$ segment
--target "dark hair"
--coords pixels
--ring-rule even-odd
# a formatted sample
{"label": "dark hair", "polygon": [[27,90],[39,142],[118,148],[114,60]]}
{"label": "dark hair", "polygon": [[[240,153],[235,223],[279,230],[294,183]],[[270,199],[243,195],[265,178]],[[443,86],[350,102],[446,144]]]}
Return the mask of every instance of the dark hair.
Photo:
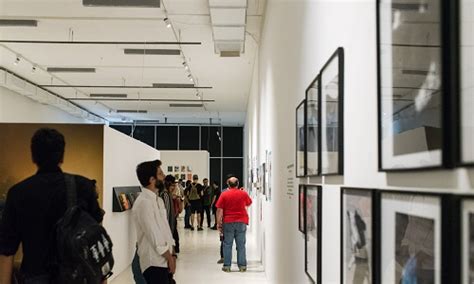
{"label": "dark hair", "polygon": [[176,182],[176,178],[175,177],[171,175],[167,175],[165,178],[165,187],[168,188],[173,184]]}
{"label": "dark hair", "polygon": [[186,187],[188,187],[192,182],[189,180],[187,180],[186,183]]}
{"label": "dark hair", "polygon": [[149,180],[151,176],[152,177],[157,178],[157,170],[161,165],[161,161],[159,160],[155,160],[153,161],[149,161],[143,162],[138,165],[136,169],[137,176],[139,180],[141,185],[144,187],[148,186],[150,184]]}
{"label": "dark hair", "polygon": [[193,180],[198,180],[199,178],[197,174],[194,174],[192,177]]}
{"label": "dark hair", "polygon": [[212,184],[218,186],[219,186],[219,183],[218,182],[214,180],[213,182],[212,180]]}
{"label": "dark hair", "polygon": [[228,182],[229,187],[234,188],[238,187],[239,185],[239,181],[236,177],[235,179],[235,182],[229,181]]}
{"label": "dark hair", "polygon": [[33,162],[40,168],[51,167],[58,166],[59,163],[63,162],[65,147],[65,140],[63,135],[58,131],[54,129],[48,128],[41,128],[36,131],[33,136],[31,140],[31,150]]}
{"label": "dark hair", "polygon": [[204,178],[203,181],[209,181],[209,179],[208,178]]}

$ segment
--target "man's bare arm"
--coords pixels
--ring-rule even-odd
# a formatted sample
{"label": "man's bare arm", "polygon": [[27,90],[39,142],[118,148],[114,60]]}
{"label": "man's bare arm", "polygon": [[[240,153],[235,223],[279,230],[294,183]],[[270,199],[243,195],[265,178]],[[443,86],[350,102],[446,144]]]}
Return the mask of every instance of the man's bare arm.
{"label": "man's bare arm", "polygon": [[15,257],[11,256],[0,255],[0,284],[9,284],[11,283],[13,267],[13,262],[14,258]]}

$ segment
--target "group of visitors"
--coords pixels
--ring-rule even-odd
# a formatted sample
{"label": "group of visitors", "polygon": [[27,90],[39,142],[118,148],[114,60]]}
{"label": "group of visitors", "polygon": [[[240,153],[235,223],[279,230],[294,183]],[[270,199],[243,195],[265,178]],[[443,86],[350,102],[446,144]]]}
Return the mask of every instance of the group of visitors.
{"label": "group of visitors", "polygon": [[[65,147],[64,136],[55,129],[43,128],[35,132],[31,142],[32,158],[38,169],[36,174],[17,184],[9,190],[0,227],[0,284],[10,284],[13,277],[13,257],[18,250],[21,242],[23,249],[23,257],[18,279],[25,284],[73,283],[68,277],[80,277],[80,271],[59,277],[58,270],[63,266],[64,252],[59,252],[64,244],[60,241],[65,230],[61,231],[57,227],[63,219],[69,220],[64,226],[72,226],[68,215],[80,210],[81,216],[80,229],[87,233],[100,227],[105,212],[100,208],[94,181],[78,175],[71,175],[63,173],[60,167],[63,162]],[[231,175],[227,180],[227,188],[221,192],[217,181],[210,184],[206,177],[200,185],[198,176],[193,174],[193,180],[186,182],[185,186],[172,175],[165,176],[161,168],[161,160],[141,162],[136,168],[136,175],[143,189],[141,193],[135,201],[132,210],[132,218],[137,235],[137,245],[132,267],[136,283],[175,283],[172,276],[176,271],[176,258],[180,250],[177,217],[185,209],[185,229],[203,231],[204,213],[208,228],[219,230],[221,238],[221,259],[218,263],[223,263],[223,271],[230,272],[233,240],[236,240],[239,271],[246,271],[245,234],[248,223],[247,207],[252,203],[246,191],[239,188],[239,180]],[[104,283],[111,274],[113,263],[111,240],[103,228],[99,242],[93,244],[91,248],[94,257],[102,265],[97,273],[95,282],[84,278],[81,283]],[[211,210],[214,215],[214,225],[211,227]],[[88,228],[84,224],[91,224]]]}

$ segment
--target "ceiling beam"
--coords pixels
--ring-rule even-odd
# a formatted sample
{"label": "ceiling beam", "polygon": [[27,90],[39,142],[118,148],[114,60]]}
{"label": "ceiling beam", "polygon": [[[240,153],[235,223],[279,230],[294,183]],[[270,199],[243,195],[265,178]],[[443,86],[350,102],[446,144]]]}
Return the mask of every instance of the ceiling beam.
{"label": "ceiling beam", "polygon": [[135,41],[58,41],[48,40],[50,41],[42,40],[0,40],[0,43],[15,44],[40,44],[63,45],[201,45],[201,42],[180,42],[158,41],[143,42]]}
{"label": "ceiling beam", "polygon": [[183,85],[180,88],[176,85],[170,86],[166,85],[142,86],[134,86],[112,85],[107,85],[109,86],[103,85],[41,85],[41,87],[46,88],[101,88],[124,89],[211,89],[214,87],[206,86],[202,87],[190,85],[191,86]]}

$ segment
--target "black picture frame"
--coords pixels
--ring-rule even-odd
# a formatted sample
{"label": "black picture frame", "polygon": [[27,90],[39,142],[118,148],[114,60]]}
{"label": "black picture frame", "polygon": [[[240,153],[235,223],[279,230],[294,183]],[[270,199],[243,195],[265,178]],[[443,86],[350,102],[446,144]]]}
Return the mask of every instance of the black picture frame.
{"label": "black picture frame", "polygon": [[[305,272],[311,281],[313,283],[318,284],[322,283],[321,273],[322,269],[321,261],[322,251],[321,253],[322,243],[322,227],[321,229],[322,221],[322,187],[315,185],[305,185],[304,196],[305,201],[304,205],[305,217],[305,234],[304,232],[305,240]],[[313,210],[314,215],[312,221],[308,219],[308,211],[312,209],[308,207],[309,200],[308,195],[311,194],[316,194],[315,200],[317,208]],[[313,222],[317,229],[311,230],[308,226],[309,222]],[[311,258],[314,258],[315,264],[311,266]],[[316,249],[310,249],[309,246],[310,242]],[[312,243],[311,239],[316,239]]]}
{"label": "black picture frame", "polygon": [[[434,276],[434,283],[459,283],[460,279],[460,254],[461,246],[460,244],[459,211],[454,209],[459,207],[459,197],[457,196],[445,193],[421,192],[394,190],[378,190],[378,192],[376,212],[377,217],[376,258],[378,262],[377,269],[379,283],[391,282],[384,278],[393,274],[383,265],[384,253],[391,253],[391,250],[384,247],[386,241],[383,234],[387,234],[391,232],[388,221],[393,219],[386,216],[383,212],[392,210],[395,215],[406,215],[410,214],[413,218],[424,219],[431,213],[423,209],[429,201],[423,199],[428,198],[437,199],[438,203],[437,209],[439,214],[435,212],[433,215],[438,220],[433,221],[433,227],[434,233],[433,242],[434,250],[433,254],[438,254],[439,265],[433,264],[434,269],[440,268],[438,272],[433,272]],[[387,203],[383,200],[388,196],[399,196],[398,202],[393,209],[386,209]],[[419,239],[409,241],[422,243],[426,247],[430,240],[424,235],[418,232],[417,236],[424,236],[423,240]],[[405,238],[410,225],[406,225],[404,235],[397,236]],[[418,202],[417,206],[407,206],[409,202]],[[411,211],[418,211],[418,213],[404,211],[407,207]],[[424,228],[419,226],[412,226],[411,229]],[[396,245],[395,243],[393,253],[397,253]],[[436,238],[439,238],[439,245],[436,244]],[[430,208],[436,207],[436,205],[430,204]],[[435,221],[439,222],[437,230]],[[439,253],[435,252],[437,247],[439,248]],[[394,223],[397,223],[398,217],[396,217]],[[414,234],[408,234],[413,238]],[[434,255],[434,263],[437,257]],[[418,263],[419,267],[424,264]],[[421,253],[417,252],[416,257]],[[409,251],[413,251],[412,247]],[[425,273],[426,278],[426,268]]]}
{"label": "black picture frame", "polygon": [[[118,186],[113,188],[112,193],[112,212],[123,212],[129,210],[131,210],[136,199],[141,192],[141,186]],[[128,206],[125,206],[125,202],[126,204]]]}
{"label": "black picture frame", "polygon": [[301,233],[305,234],[305,186],[306,185],[300,184],[298,188],[298,229]]}
{"label": "black picture frame", "polygon": [[[465,44],[463,35],[464,27],[464,23],[469,22],[467,31],[470,35],[470,24],[473,18],[464,19],[466,16],[471,17],[469,8],[463,6],[464,0],[457,1],[449,1],[451,6],[451,18],[454,19],[453,26],[450,30],[450,40],[456,44],[451,53],[451,61],[457,62],[456,67],[451,69],[452,75],[452,80],[455,84],[453,94],[460,94],[452,98],[456,99],[454,113],[459,114],[455,118],[455,126],[452,130],[456,131],[455,135],[457,139],[454,150],[455,160],[456,166],[469,167],[474,167],[474,153],[467,157],[465,151],[472,148],[474,141],[474,119],[472,110],[474,106],[473,94],[467,94],[466,89],[472,89],[470,85],[472,81],[473,71],[469,72],[472,68],[472,60],[464,58],[464,53],[471,54],[472,46],[469,39]],[[469,138],[465,140],[464,134]],[[470,49],[466,53],[464,49]],[[468,126],[469,121],[472,125]]]}
{"label": "black picture frame", "polygon": [[[459,227],[460,233],[458,242],[454,243],[453,249],[457,252],[459,252],[459,263],[454,263],[453,266],[459,267],[459,270],[454,272],[460,275],[459,283],[466,284],[471,284],[474,279],[474,238],[474,231],[473,227],[474,223],[474,195],[464,196],[459,196],[458,202],[459,206]],[[465,219],[469,214],[469,220]]]}
{"label": "black picture frame", "polygon": [[[340,246],[341,256],[340,260],[341,266],[341,283],[375,283],[379,283],[379,275],[377,251],[378,247],[378,235],[377,231],[378,227],[378,215],[379,193],[376,189],[345,187],[341,187],[340,209],[341,241]],[[364,225],[364,231],[369,230],[366,228],[370,228],[370,245],[367,236],[361,237],[359,232],[359,239],[364,241],[358,241],[356,245],[355,243],[356,249],[360,250],[364,247],[370,246],[366,256],[370,259],[367,262],[367,275],[371,278],[366,282],[346,281],[345,277],[349,273],[345,270],[349,267],[346,262],[346,252],[347,246],[346,239],[347,233],[351,229],[346,227],[346,221],[350,218],[347,213],[348,211],[345,200],[345,196],[352,196],[361,198],[366,197],[371,200],[364,203],[370,208],[359,208],[364,204],[351,204],[351,207],[357,209],[363,215],[360,219]],[[369,210],[371,219],[369,223],[367,219],[367,212],[362,212],[362,209]],[[358,262],[354,260],[354,265],[364,264],[360,257]],[[356,226],[358,230],[361,224],[358,219]]]}
{"label": "black picture frame", "polygon": [[[456,42],[456,14],[454,1],[436,0],[428,0],[437,4],[439,11],[433,13],[430,9],[436,6],[429,3],[401,3],[394,0],[376,0],[377,84],[378,156],[378,167],[380,172],[403,172],[417,170],[434,170],[444,168],[452,168],[455,163],[455,140],[457,136],[457,128],[453,123],[456,119],[456,98],[457,89]],[[382,52],[382,33],[385,37],[387,33],[382,31],[382,20],[386,20],[385,25],[393,31],[395,25],[413,25],[428,21],[429,13],[440,16],[429,21],[432,26],[439,22],[439,28],[434,27],[435,34],[428,33],[427,37],[420,28],[403,26],[404,33],[419,33],[408,38],[427,42],[392,42],[384,44],[394,49],[405,49],[406,56],[395,59],[391,57],[392,53],[386,51]],[[384,73],[383,54],[398,64],[406,65],[393,67],[391,62],[391,73],[395,71],[402,73],[396,79],[401,82],[407,82],[408,86],[396,85],[393,74],[391,78],[392,85],[385,88],[401,92],[392,96],[388,104],[383,101],[383,82],[387,81]],[[417,11],[421,14],[426,14],[422,20],[409,19],[402,22],[393,20]],[[381,14],[382,2],[391,4],[390,11],[391,18],[387,20]],[[433,123],[431,111],[434,107],[430,104],[440,104],[436,118],[437,123]],[[419,63],[428,58],[430,53],[437,54],[434,61]],[[387,137],[384,143],[384,133],[392,134],[397,131],[397,139]],[[426,77],[422,85],[417,84],[420,75]],[[393,120],[394,108],[398,108],[395,114],[399,120]],[[391,106],[392,112],[385,109],[384,105]],[[416,64],[424,66],[416,68],[408,66]],[[422,137],[425,144],[419,142]],[[426,123],[429,117],[431,123]],[[383,127],[384,123],[389,126]],[[437,48],[441,49],[436,53]]]}
{"label": "black picture frame", "polygon": [[[321,70],[320,75],[320,121],[320,143],[321,147],[320,154],[320,174],[324,176],[337,175],[343,175],[344,163],[344,49],[340,46],[332,55]],[[336,101],[327,100],[326,95],[326,90],[331,90],[334,83],[337,83],[337,94],[335,98],[328,96]],[[332,77],[326,84],[325,76],[331,76],[331,68],[334,68],[334,63],[337,59],[337,81]],[[334,126],[330,127],[326,122],[337,118],[337,131]],[[337,153],[337,165],[332,165],[330,156],[334,156],[334,153]],[[325,112],[326,109],[332,109],[332,111],[337,111],[337,114],[332,116]],[[335,108],[328,108],[327,105],[337,103]]]}
{"label": "black picture frame", "polygon": [[[305,92],[306,108],[306,123],[305,137],[306,141],[305,158],[306,166],[305,168],[306,176],[312,177],[321,175],[321,134],[320,136],[321,129],[320,125],[321,117],[321,109],[320,105],[321,99],[321,86],[320,73],[316,77],[307,88]],[[313,137],[313,139],[309,138]]]}
{"label": "black picture frame", "polygon": [[306,177],[306,159],[305,155],[306,149],[305,139],[306,135],[306,126],[305,128],[306,120],[306,100],[304,100],[296,107],[296,143],[295,150],[296,148],[295,155],[295,171],[296,177]]}

